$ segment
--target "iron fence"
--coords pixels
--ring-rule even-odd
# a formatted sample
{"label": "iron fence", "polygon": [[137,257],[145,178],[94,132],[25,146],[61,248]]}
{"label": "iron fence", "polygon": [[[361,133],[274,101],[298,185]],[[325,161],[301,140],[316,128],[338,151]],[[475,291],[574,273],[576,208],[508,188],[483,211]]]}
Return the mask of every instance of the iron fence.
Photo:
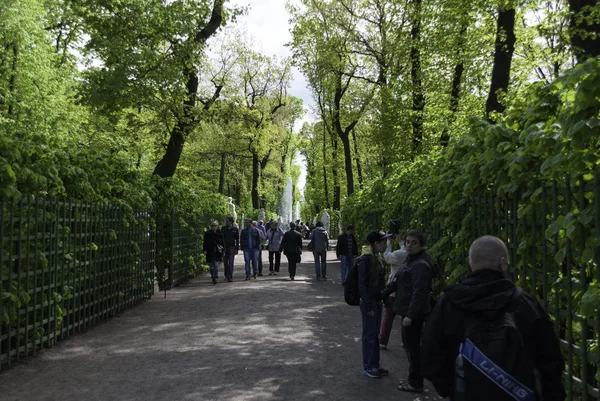
{"label": "iron fence", "polygon": [[600,174],[576,179],[550,182],[532,182],[529,187],[516,189],[513,193],[498,196],[488,189],[459,201],[450,213],[437,210],[425,199],[417,209],[407,205],[397,205],[402,212],[401,220],[404,227],[421,228],[427,235],[430,252],[444,274],[434,284],[435,291],[440,293],[447,284],[457,283],[468,274],[468,250],[472,240],[482,235],[494,235],[504,239],[509,249],[509,277],[517,284],[536,296],[551,318],[566,361],[564,378],[569,400],[600,400],[600,349],[599,345],[600,325],[599,301],[600,263]]}
{"label": "iron fence", "polygon": [[201,243],[206,219],[191,219],[174,210],[167,219],[157,218],[154,210],[134,210],[113,204],[97,205],[60,199],[24,199],[17,200],[0,200],[0,369],[49,347],[71,335],[110,317],[152,296],[156,280],[161,281],[159,266],[165,268],[169,286],[176,285],[197,272],[201,266],[202,256]]}

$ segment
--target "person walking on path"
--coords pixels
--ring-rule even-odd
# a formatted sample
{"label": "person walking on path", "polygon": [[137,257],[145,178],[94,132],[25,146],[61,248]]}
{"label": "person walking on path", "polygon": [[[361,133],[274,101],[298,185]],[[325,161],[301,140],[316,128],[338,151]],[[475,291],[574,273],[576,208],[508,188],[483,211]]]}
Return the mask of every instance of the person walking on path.
{"label": "person walking on path", "polygon": [[217,283],[220,263],[223,259],[224,253],[224,240],[223,235],[219,229],[219,224],[215,221],[211,225],[211,229],[205,233],[204,237],[203,246],[204,253],[206,257],[206,260],[210,267],[210,272],[213,285]]}
{"label": "person walking on path", "polygon": [[266,233],[263,221],[261,220],[260,219],[260,224],[256,221],[252,222],[253,227],[257,228],[260,238],[260,245],[258,253],[258,276],[263,276],[262,253],[266,239]]}
{"label": "person walking on path", "polygon": [[346,280],[347,270],[353,265],[355,257],[358,256],[358,246],[356,238],[354,234],[354,225],[349,224],[345,233],[341,234],[338,238],[336,249],[336,254],[338,259],[341,259],[341,279],[342,285],[346,285]]}
{"label": "person walking on path", "polygon": [[384,299],[395,291],[394,312],[402,317],[402,339],[409,363],[409,379],[400,382],[398,387],[401,391],[421,393],[424,389],[424,381],[421,371],[421,338],[423,325],[431,309],[430,298],[432,290],[432,279],[437,273],[425,250],[426,238],[420,231],[412,230],[407,233],[405,244],[408,255],[406,260],[396,275],[394,280],[387,286],[384,292]]}
{"label": "person walking on path", "polygon": [[280,249],[281,243],[284,236],[284,231],[279,227],[277,222],[273,221],[270,226],[270,229],[267,233],[268,244],[267,247],[269,254],[269,275],[275,275],[279,273],[280,267],[281,254]]}
{"label": "person walking on path", "polygon": [[286,256],[288,260],[288,268],[290,280],[294,281],[296,272],[296,266],[300,261],[300,257],[302,250],[302,235],[295,230],[295,225],[292,221],[290,224],[290,228],[284,235],[280,247],[280,252],[282,251]]}
{"label": "person walking on path", "polygon": [[[518,389],[521,395],[529,390],[530,400],[561,401],[565,399],[565,391],[562,379],[564,364],[558,340],[548,316],[534,297],[513,284],[505,275],[508,268],[508,251],[501,239],[491,236],[485,236],[474,240],[469,251],[469,264],[472,272],[462,283],[447,287],[429,317],[423,336],[423,375],[432,382],[439,396],[460,400],[513,401],[518,398],[507,393]],[[506,382],[518,382],[518,386],[507,389],[496,382],[492,374],[476,370],[466,356],[467,339],[477,343],[476,351],[469,355],[470,359],[477,353],[480,361],[488,366],[494,363],[504,370],[503,377]],[[479,335],[476,329],[485,324],[485,336]],[[512,336],[514,341],[507,342]],[[456,372],[461,371],[462,378]]]}
{"label": "person walking on path", "polygon": [[368,244],[363,247],[362,256],[357,260],[358,266],[358,285],[360,296],[360,307],[362,318],[362,335],[363,375],[372,378],[379,378],[389,374],[389,370],[380,367],[380,352],[378,340],[382,313],[382,292],[385,288],[385,271],[378,255],[386,249],[386,239],[391,235],[381,231],[375,231],[368,232],[366,239]]}
{"label": "person walking on path", "polygon": [[234,259],[239,250],[239,229],[234,226],[234,217],[227,217],[226,224],[221,231],[223,235],[225,252],[224,259],[224,272],[226,280],[229,282],[233,282]]}
{"label": "person walking on path", "polygon": [[326,280],[326,264],[327,252],[329,248],[329,237],[327,232],[323,226],[322,222],[318,221],[315,230],[310,234],[310,239],[313,244],[313,250],[316,278],[317,280],[322,279]]}
{"label": "person walking on path", "polygon": [[246,224],[246,228],[243,229],[240,235],[240,246],[244,254],[245,266],[245,280],[250,280],[251,275],[250,268],[250,264],[252,264],[252,270],[253,276],[256,280],[258,265],[258,255],[260,247],[260,236],[258,228],[253,227],[252,220],[248,220]]}
{"label": "person walking on path", "polygon": [[[395,293],[391,293],[385,301],[384,306],[383,318],[379,338],[379,343],[380,349],[385,350],[388,344],[391,331],[396,314],[393,307],[395,300]],[[390,266],[390,272],[387,284],[391,284],[396,279],[396,275],[406,260],[407,254],[403,241],[399,250],[392,251],[392,238],[387,239],[387,247],[384,253],[384,259]]]}

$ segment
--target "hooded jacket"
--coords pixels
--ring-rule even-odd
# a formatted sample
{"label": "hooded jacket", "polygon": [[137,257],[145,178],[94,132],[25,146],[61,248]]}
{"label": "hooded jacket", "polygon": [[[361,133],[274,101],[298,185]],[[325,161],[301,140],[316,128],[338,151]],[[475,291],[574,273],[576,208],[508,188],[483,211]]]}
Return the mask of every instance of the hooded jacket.
{"label": "hooded jacket", "polygon": [[432,290],[432,279],[437,275],[437,271],[431,261],[427,254],[424,250],[414,255],[408,255],[405,262],[400,268],[391,282],[386,288],[383,293],[384,297],[389,295],[395,292],[395,298],[393,308],[396,313],[401,316],[408,317],[413,320],[420,319],[425,319],[431,310],[430,297]]}
{"label": "hooded jacket", "polygon": [[267,231],[268,251],[273,252],[278,252],[284,235],[284,231],[278,226],[274,231],[272,228]]}
{"label": "hooded jacket", "polygon": [[[524,348],[530,350],[532,359],[540,374],[543,401],[562,401],[566,397],[561,375],[565,366],[555,333],[547,315],[533,296],[524,292],[518,297],[513,297],[516,287],[511,281],[505,278],[504,273],[496,270],[485,269],[473,272],[460,284],[448,287],[433,310],[426,324],[422,342],[422,375],[433,383],[440,396],[452,398],[455,379],[455,363],[460,344],[464,341],[464,313],[487,315],[499,313],[511,303],[516,303],[514,312],[516,324],[523,339]],[[498,387],[498,393],[489,395],[486,401],[497,401],[511,399]],[[507,348],[506,352],[516,352]]]}
{"label": "hooded jacket", "polygon": [[313,245],[313,252],[320,252],[327,251],[329,246],[329,239],[327,231],[322,227],[317,227],[310,235],[310,240],[314,240]]}

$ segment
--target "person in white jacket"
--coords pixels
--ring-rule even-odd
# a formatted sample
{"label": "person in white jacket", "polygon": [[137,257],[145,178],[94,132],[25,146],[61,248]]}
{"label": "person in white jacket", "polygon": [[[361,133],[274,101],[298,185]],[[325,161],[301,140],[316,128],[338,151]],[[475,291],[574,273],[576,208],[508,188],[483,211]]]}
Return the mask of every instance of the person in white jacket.
{"label": "person in white jacket", "polygon": [[[384,313],[379,336],[379,347],[383,350],[387,349],[389,338],[391,332],[394,319],[396,315],[393,309],[395,297],[394,299],[395,294],[392,294],[386,299]],[[389,264],[391,269],[387,284],[391,283],[405,261],[407,257],[407,252],[403,243],[399,244],[402,246],[397,250],[392,252],[392,242],[389,238],[387,242],[387,247],[384,253],[384,260]]]}

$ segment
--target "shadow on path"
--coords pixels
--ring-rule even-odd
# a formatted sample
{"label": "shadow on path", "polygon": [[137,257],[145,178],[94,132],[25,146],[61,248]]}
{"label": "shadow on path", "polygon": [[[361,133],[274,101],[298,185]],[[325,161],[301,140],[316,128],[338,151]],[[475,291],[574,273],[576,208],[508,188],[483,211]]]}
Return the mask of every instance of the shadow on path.
{"label": "shadow on path", "polygon": [[165,300],[160,294],[147,302],[60,344],[0,375],[0,393],[3,401],[50,400],[209,400],[271,400],[275,401],[302,400],[352,401],[377,400],[421,400],[438,399],[433,391],[417,396],[396,391],[396,380],[406,376],[405,355],[399,347],[399,329],[393,332],[389,350],[382,352],[382,365],[391,370],[391,377],[376,380],[363,377],[360,347],[360,309],[345,304],[339,278],[339,261],[328,262],[329,282],[315,281],[311,255],[305,253],[294,283],[287,279],[287,266],[282,257],[282,270],[278,276],[264,276],[246,283],[243,279],[243,258],[237,257],[234,283],[222,283],[212,286],[208,276],[200,277],[168,292]]}

